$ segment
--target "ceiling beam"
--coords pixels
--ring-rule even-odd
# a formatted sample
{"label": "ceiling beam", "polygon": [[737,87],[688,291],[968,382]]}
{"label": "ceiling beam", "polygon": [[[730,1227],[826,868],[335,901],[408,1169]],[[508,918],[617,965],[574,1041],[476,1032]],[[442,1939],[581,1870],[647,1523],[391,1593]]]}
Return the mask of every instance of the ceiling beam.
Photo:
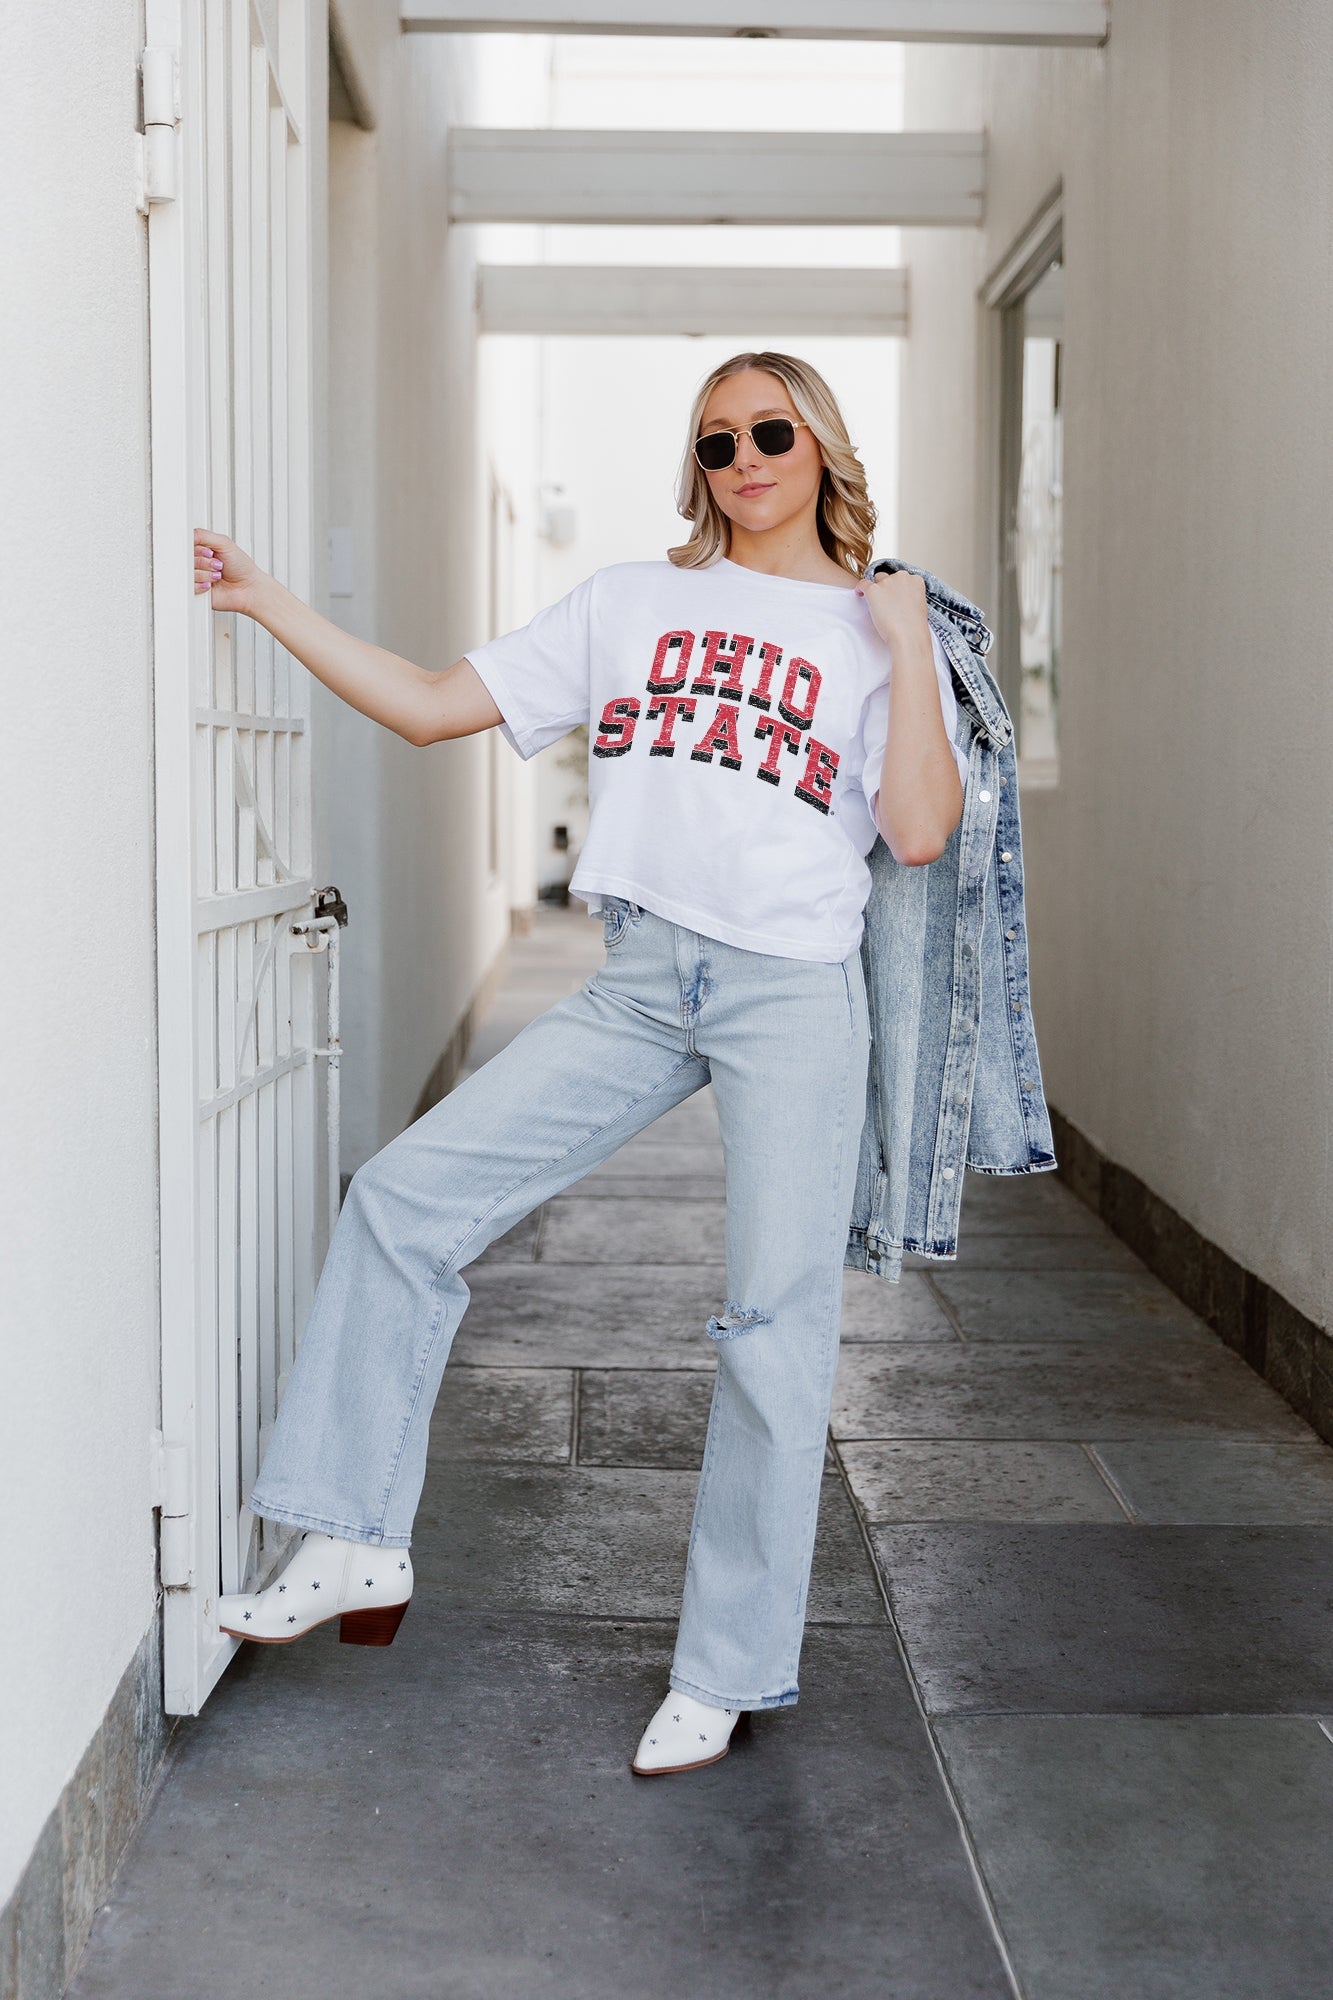
{"label": "ceiling beam", "polygon": [[1048,46],[1096,46],[1108,39],[1108,0],[401,0],[401,25],[405,31],[538,33],[860,40]]}
{"label": "ceiling beam", "polygon": [[986,170],[985,137],[983,133],[766,133],[573,131],[545,128],[504,129],[473,127],[450,132],[448,162],[450,214],[456,221],[637,224],[975,225],[983,220]]}
{"label": "ceiling beam", "polygon": [[899,268],[583,266],[547,265],[484,265],[477,268],[479,327],[482,333],[648,335],[893,335],[907,332],[907,275]]}

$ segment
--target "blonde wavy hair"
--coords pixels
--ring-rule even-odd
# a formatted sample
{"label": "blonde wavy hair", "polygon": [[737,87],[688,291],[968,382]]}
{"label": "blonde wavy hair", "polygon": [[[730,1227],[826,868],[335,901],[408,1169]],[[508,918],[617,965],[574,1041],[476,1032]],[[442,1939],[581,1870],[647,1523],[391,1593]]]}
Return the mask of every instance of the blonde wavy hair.
{"label": "blonde wavy hair", "polygon": [[678,567],[706,567],[729,551],[729,521],[717,506],[693,449],[709,397],[720,382],[745,370],[762,370],[785,383],[798,414],[809,426],[819,446],[824,464],[816,512],[820,544],[834,561],[859,577],[871,560],[876,513],[868,493],[864,469],[849,436],[836,398],[819,372],[799,358],[779,352],[765,351],[737,354],[713,369],[701,384],[691,411],[688,437],[677,480],[676,495],[678,511],[693,527],[688,541],[667,551],[670,561]]}

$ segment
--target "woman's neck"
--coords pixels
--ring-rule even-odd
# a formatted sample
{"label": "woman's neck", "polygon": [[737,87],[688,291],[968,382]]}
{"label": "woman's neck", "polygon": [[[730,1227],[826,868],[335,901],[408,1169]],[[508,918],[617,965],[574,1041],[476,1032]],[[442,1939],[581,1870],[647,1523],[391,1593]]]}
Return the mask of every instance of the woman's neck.
{"label": "woman's neck", "polygon": [[856,587],[857,579],[828,556],[819,540],[815,521],[811,518],[794,521],[757,533],[731,523],[727,556],[733,563],[761,574],[783,579]]}

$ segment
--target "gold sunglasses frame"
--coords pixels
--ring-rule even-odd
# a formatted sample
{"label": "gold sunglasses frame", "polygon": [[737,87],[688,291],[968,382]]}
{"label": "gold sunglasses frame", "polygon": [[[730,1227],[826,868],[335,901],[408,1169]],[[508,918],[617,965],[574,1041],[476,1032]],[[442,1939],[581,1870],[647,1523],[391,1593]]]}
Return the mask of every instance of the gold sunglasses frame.
{"label": "gold sunglasses frame", "polygon": [[[756,451],[765,458],[783,456],[795,447],[795,436],[786,451],[777,453],[764,453],[754,440],[753,427],[738,428],[718,427],[699,436],[694,442],[693,449],[696,461],[705,472],[729,470],[734,464],[738,453],[740,437],[749,435]],[[731,436],[734,442],[733,457],[726,466],[713,468],[704,466],[698,456],[698,448],[705,438],[715,438],[724,435]],[[756,419],[758,425],[774,422],[785,422],[791,425],[794,433],[797,429],[810,427],[805,420],[775,416]]]}

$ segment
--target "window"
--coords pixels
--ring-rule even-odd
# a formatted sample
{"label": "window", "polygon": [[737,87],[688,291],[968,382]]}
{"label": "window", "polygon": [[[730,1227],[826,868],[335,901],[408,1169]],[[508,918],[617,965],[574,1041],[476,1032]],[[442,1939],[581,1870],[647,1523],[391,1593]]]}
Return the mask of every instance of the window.
{"label": "window", "polygon": [[998,679],[1015,724],[1024,777],[1029,783],[1054,784],[1058,774],[1058,715],[1062,622],[1063,265],[1061,223],[1049,207],[984,293],[1000,319],[999,580]]}

